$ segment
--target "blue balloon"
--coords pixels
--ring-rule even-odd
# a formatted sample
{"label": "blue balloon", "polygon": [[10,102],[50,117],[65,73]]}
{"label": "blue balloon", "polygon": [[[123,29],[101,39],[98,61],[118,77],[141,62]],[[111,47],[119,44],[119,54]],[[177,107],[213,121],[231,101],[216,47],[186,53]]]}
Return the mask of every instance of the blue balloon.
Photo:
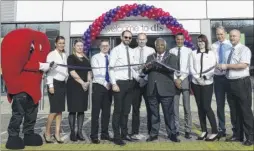
{"label": "blue balloon", "polygon": [[117,13],[117,9],[115,7],[113,10],[113,13]]}
{"label": "blue balloon", "polygon": [[141,3],[140,5],[139,3],[137,6],[138,9],[141,9],[142,7]]}
{"label": "blue balloon", "polygon": [[152,5],[151,4],[151,9],[154,8],[156,8]]}
{"label": "blue balloon", "polygon": [[160,20],[161,25],[162,24],[165,24],[165,21],[164,20]]}
{"label": "blue balloon", "polygon": [[138,16],[138,13],[134,12],[133,16],[134,14],[134,16]]}
{"label": "blue balloon", "polygon": [[180,26],[178,27],[183,28],[183,25],[181,24],[178,25]]}
{"label": "blue balloon", "polygon": [[175,22],[175,26],[178,27],[179,27],[179,23],[177,22]]}
{"label": "blue balloon", "polygon": [[147,5],[145,8],[147,9],[145,10],[150,10],[151,8],[151,7]]}
{"label": "blue balloon", "polygon": [[89,25],[89,29],[92,29],[92,25]]}
{"label": "blue balloon", "polygon": [[172,21],[173,19],[173,17],[172,16],[168,16],[169,20]]}
{"label": "blue balloon", "polygon": [[126,16],[129,17],[132,15],[129,13],[127,13]]}
{"label": "blue balloon", "polygon": [[117,6],[116,9],[119,10],[120,10],[120,6]]}

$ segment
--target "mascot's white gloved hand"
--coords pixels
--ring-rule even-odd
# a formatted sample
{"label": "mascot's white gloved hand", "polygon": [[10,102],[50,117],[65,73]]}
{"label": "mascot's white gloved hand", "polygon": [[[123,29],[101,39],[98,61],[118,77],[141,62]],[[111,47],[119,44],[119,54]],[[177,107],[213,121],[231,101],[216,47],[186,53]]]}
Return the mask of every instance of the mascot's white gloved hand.
{"label": "mascot's white gloved hand", "polygon": [[49,69],[53,69],[57,67],[57,64],[54,62],[50,62],[52,63],[40,63],[40,70],[45,72],[49,70]]}

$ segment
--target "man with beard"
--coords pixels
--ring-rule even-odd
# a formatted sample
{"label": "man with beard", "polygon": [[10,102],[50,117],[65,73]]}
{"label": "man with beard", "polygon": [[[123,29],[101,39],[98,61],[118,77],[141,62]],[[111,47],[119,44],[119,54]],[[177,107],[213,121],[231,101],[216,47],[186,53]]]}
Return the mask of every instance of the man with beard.
{"label": "man with beard", "polygon": [[[134,78],[132,71],[132,67],[129,65],[134,64],[134,50],[128,46],[131,42],[132,38],[132,34],[130,31],[126,30],[126,31],[122,32],[121,37],[122,42],[119,45],[112,49],[110,56],[109,67],[109,72],[112,85],[113,94],[114,98],[114,108],[112,120],[112,124],[114,136],[114,143],[118,145],[125,145],[125,142],[122,140],[132,141],[132,139],[128,134],[128,130],[127,126],[128,120],[128,116],[130,112],[131,105],[133,97],[133,91],[135,83]],[[117,67],[117,66],[121,66],[122,67]]]}
{"label": "man with beard", "polygon": [[[139,140],[143,137],[139,134],[140,120],[140,109],[142,98],[143,95],[143,99],[144,97],[147,113],[147,126],[148,134],[150,133],[151,127],[151,119],[149,106],[147,97],[146,93],[147,83],[147,76],[143,74],[142,69],[143,68],[137,67],[136,69],[137,77],[136,79],[137,81],[135,85],[135,99],[133,99],[132,106],[132,138],[138,140]],[[138,47],[137,46],[134,50],[135,54],[135,60],[137,64],[144,64],[146,61],[148,56],[156,52],[155,51],[153,48],[146,46],[147,41],[147,37],[145,33],[141,33],[137,35],[137,39]]]}

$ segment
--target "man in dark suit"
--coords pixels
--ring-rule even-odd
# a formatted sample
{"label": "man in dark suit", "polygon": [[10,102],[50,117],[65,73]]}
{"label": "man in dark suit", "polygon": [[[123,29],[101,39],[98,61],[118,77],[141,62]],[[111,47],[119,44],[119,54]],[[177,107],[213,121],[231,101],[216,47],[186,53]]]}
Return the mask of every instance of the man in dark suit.
{"label": "man in dark suit", "polygon": [[144,73],[148,74],[148,78],[147,95],[152,117],[151,118],[151,123],[152,125],[150,135],[147,141],[153,141],[158,139],[158,135],[160,127],[160,121],[159,104],[161,103],[164,116],[165,124],[169,139],[174,142],[181,142],[177,137],[176,132],[176,127],[174,123],[174,96],[176,92],[176,88],[174,82],[174,71],[167,68],[164,65],[178,70],[178,64],[177,66],[178,58],[174,55],[166,51],[166,41],[161,38],[157,38],[155,42],[155,46],[157,53],[152,55],[148,56],[146,63],[146,67],[143,69]]}

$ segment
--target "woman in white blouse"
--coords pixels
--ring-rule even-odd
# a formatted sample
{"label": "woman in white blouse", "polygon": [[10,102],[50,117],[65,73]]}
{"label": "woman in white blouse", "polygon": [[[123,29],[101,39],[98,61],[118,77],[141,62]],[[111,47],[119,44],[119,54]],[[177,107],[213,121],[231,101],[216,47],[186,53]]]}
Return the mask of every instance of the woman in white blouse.
{"label": "woman in white blouse", "polygon": [[[213,82],[214,68],[216,65],[217,61],[216,56],[214,52],[209,50],[208,47],[208,41],[206,36],[201,34],[198,38],[198,49],[194,51],[190,54],[190,71],[192,75],[192,87],[194,94],[194,95],[198,109],[199,118],[202,131],[202,133],[197,139],[197,140],[201,140],[205,139],[207,141],[213,141],[220,138],[217,128],[216,119],[213,111],[211,107],[211,104],[213,92]],[[206,121],[206,117],[208,117],[208,119],[211,125],[212,129],[212,133],[208,138],[207,136],[208,134]]]}
{"label": "woman in white blouse", "polygon": [[[55,135],[53,135],[55,140],[59,143],[63,143],[60,136],[60,130],[62,117],[62,113],[65,109],[66,84],[66,82],[65,82],[68,77],[68,72],[66,67],[58,66],[57,67],[49,71],[47,75],[48,95],[50,104],[50,113],[48,116],[48,118],[46,126],[46,131],[44,134],[44,138],[47,144],[48,143],[54,143],[51,139],[51,133],[50,131],[52,122],[55,118],[56,122]],[[50,52],[47,57],[47,62],[51,62],[53,61],[58,64],[62,64],[67,65],[67,58],[64,50],[65,44],[65,38],[59,35],[56,39],[55,43],[56,49]]]}

